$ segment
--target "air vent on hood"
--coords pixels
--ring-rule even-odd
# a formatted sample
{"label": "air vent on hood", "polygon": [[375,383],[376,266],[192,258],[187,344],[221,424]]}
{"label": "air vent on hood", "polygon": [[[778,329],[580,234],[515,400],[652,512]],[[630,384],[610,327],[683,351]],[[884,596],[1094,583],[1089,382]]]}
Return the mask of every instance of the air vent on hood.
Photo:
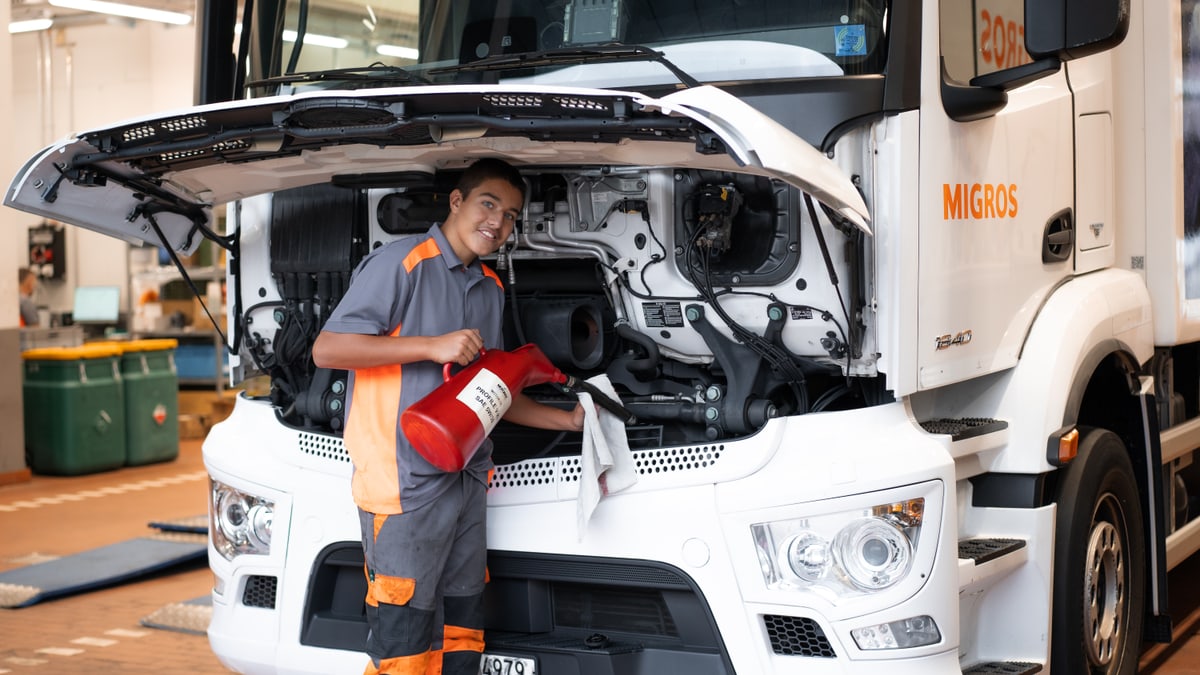
{"label": "air vent on hood", "polygon": [[567,109],[581,110],[604,111],[608,109],[607,105],[599,101],[592,99],[580,97],[556,96],[551,99],[560,106]]}
{"label": "air vent on hood", "polygon": [[196,114],[183,117],[164,119],[157,123],[157,126],[150,124],[144,124],[129,128],[121,132],[121,140],[126,144],[158,138],[164,136],[177,136],[182,133],[207,128],[207,119]]}
{"label": "air vent on hood", "polygon": [[216,143],[206,148],[168,152],[160,153],[159,158],[163,163],[175,162],[191,158],[205,156],[211,154],[220,154],[237,151],[241,151],[251,148],[250,142],[243,140],[236,141],[228,141]]}
{"label": "air vent on hood", "polygon": [[509,107],[530,108],[541,107],[543,103],[542,97],[538,95],[508,94],[500,95],[487,95],[483,97],[485,102],[498,107]]}

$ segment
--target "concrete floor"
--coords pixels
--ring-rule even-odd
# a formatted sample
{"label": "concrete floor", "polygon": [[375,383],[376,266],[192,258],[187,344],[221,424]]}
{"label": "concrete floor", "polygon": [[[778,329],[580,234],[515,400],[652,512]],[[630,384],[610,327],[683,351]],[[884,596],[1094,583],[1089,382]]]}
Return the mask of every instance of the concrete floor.
{"label": "concrete floor", "polygon": [[[165,673],[217,674],[230,672],[217,661],[203,635],[145,627],[140,620],[167,605],[203,596],[211,589],[211,576],[202,560],[135,582],[15,609],[0,609],[0,675],[52,672],[63,675],[89,673],[120,673],[124,675],[161,675]],[[207,484],[198,440],[184,440],[174,461],[76,477],[34,476],[30,481],[0,487],[0,572],[37,561],[40,556],[63,556],[150,534],[149,522],[190,517],[205,513]],[[1200,675],[1200,560],[1194,557],[1171,574],[1172,610],[1176,623],[1175,640],[1171,646],[1148,645],[1142,656],[1140,672],[1161,675]]]}

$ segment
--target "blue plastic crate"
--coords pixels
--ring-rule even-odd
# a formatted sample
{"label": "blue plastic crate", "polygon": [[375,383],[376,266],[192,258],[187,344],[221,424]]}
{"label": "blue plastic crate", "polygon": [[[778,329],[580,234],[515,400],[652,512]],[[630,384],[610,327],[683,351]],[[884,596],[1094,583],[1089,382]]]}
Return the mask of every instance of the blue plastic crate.
{"label": "blue plastic crate", "polygon": [[175,359],[177,375],[180,382],[197,381],[214,382],[219,378],[223,378],[228,362],[228,353],[222,349],[222,366],[218,370],[216,352],[217,346],[213,344],[191,343],[186,344],[180,343],[175,351]]}

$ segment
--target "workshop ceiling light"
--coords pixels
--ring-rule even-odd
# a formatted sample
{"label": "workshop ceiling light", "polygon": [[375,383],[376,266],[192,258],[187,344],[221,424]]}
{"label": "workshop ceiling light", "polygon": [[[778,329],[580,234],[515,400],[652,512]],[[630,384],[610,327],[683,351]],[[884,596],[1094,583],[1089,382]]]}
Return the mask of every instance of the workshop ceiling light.
{"label": "workshop ceiling light", "polygon": [[[322,46],[337,49],[343,49],[347,47],[349,43],[345,39],[329,36],[311,33],[305,33],[304,38],[304,45]],[[282,39],[286,42],[295,42],[297,35],[295,31],[285,29],[282,33]]]}
{"label": "workshop ceiling light", "polygon": [[419,51],[415,48],[392,45],[383,44],[376,47],[376,51],[379,55],[408,59],[416,61],[419,57]]}
{"label": "workshop ceiling light", "polygon": [[47,30],[53,25],[53,20],[49,18],[40,18],[35,19],[9,22],[8,26],[8,30],[10,34]]}
{"label": "workshop ceiling light", "polygon": [[100,0],[49,0],[49,4],[56,7],[67,9],[72,9],[177,25],[186,25],[192,21],[191,15],[184,13],[153,9],[144,7]]}

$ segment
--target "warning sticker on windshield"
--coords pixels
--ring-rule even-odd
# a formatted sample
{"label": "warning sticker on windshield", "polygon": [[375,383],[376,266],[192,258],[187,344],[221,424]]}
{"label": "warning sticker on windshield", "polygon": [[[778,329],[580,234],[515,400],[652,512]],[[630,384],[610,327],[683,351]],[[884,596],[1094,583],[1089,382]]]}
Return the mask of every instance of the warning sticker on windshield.
{"label": "warning sticker on windshield", "polygon": [[867,54],[866,43],[865,26],[861,24],[838,26],[834,28],[835,46],[835,55],[839,57],[852,56],[862,56]]}

